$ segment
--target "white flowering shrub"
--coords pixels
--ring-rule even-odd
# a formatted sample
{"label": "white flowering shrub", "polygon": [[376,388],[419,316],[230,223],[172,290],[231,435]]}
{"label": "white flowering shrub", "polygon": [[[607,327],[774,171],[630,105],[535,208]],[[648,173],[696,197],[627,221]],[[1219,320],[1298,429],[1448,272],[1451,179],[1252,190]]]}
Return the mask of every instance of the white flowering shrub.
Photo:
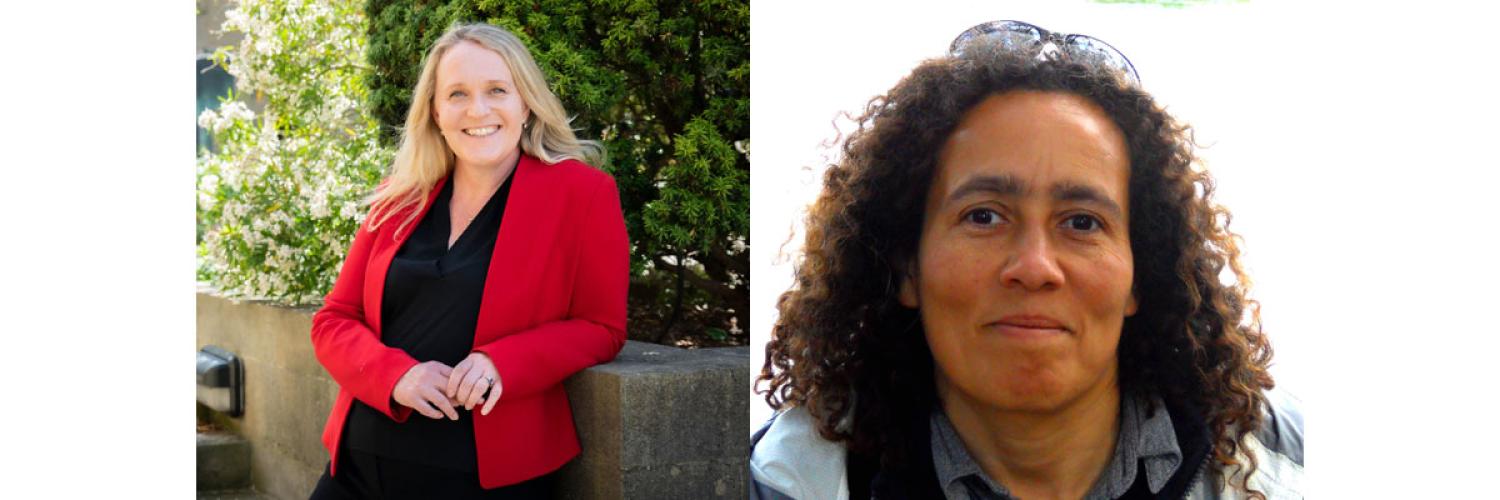
{"label": "white flowering shrub", "polygon": [[[198,159],[199,277],[229,295],[300,305],[317,303],[330,288],[367,208],[360,202],[377,184],[394,152],[377,143],[378,123],[365,108],[364,60],[366,45],[362,1],[239,0],[239,7],[229,11],[222,29],[243,33],[242,43],[217,50],[213,60],[236,78],[236,90],[218,109],[202,112],[197,122],[212,134],[218,152],[200,151]],[[252,95],[265,106],[259,116],[241,101]]]}

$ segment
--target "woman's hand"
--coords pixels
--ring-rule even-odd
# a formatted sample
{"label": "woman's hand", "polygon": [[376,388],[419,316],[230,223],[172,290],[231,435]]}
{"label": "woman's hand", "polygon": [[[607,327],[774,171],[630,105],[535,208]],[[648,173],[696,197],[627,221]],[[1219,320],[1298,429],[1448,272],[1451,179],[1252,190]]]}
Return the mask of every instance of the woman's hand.
{"label": "woman's hand", "polygon": [[[480,352],[473,352],[451,370],[448,380],[445,394],[466,409],[472,410],[482,404],[481,414],[487,415],[501,396],[502,388],[498,372],[488,356]],[[490,395],[487,399],[483,397],[487,389]]]}
{"label": "woman's hand", "polygon": [[391,395],[397,403],[408,407],[429,418],[439,419],[445,416],[453,420],[459,420],[453,403],[443,392],[444,385],[454,370],[441,362],[429,361],[414,366],[399,379]]}

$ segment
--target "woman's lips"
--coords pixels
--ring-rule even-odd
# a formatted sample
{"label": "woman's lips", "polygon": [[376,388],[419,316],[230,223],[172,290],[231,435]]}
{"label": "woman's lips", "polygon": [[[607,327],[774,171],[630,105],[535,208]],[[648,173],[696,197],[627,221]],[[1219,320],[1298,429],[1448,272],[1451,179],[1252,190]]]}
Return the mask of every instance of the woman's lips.
{"label": "woman's lips", "polygon": [[1038,315],[1014,315],[1004,317],[997,321],[985,325],[989,330],[1009,337],[1022,338],[1049,338],[1070,333],[1072,332],[1060,322],[1049,317]]}
{"label": "woman's lips", "polygon": [[500,126],[492,125],[485,127],[471,128],[463,129],[463,133],[472,137],[483,137],[491,135],[498,132]]}

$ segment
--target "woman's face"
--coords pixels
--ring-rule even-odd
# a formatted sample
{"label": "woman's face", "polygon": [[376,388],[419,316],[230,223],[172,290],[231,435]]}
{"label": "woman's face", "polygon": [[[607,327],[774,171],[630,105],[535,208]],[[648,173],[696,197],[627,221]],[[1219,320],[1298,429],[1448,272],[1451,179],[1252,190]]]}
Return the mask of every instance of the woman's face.
{"label": "woman's face", "polygon": [[945,401],[956,396],[994,410],[1048,411],[1116,386],[1117,347],[1124,318],[1135,313],[1132,254],[1129,237],[1128,156],[1123,134],[1099,108],[1087,99],[1061,92],[1016,91],[990,96],[968,112],[944,145],[928,195],[914,274],[902,283],[899,300],[908,307],[918,308],[936,364],[938,391]]}
{"label": "woman's face", "polygon": [[519,93],[508,65],[501,55],[473,42],[466,41],[453,46],[441,57],[436,70],[436,88],[433,105],[434,118],[448,146],[454,153],[459,165],[491,168],[514,163],[519,156],[519,141],[522,127],[529,115],[529,110]]}

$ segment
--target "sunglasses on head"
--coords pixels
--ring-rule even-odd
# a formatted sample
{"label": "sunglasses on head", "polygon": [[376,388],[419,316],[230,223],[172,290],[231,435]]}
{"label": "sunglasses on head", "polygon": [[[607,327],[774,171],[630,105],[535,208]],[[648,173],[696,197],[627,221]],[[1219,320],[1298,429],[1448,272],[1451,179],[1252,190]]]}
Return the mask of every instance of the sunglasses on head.
{"label": "sunglasses on head", "polygon": [[1056,33],[1026,22],[1010,20],[983,23],[967,29],[956,37],[950,45],[949,54],[960,55],[966,47],[974,43],[997,44],[1007,50],[1040,50],[1037,57],[1059,53],[1072,59],[1090,62],[1123,72],[1132,83],[1140,85],[1140,78],[1131,62],[1120,51],[1104,41],[1086,35],[1076,34]]}

